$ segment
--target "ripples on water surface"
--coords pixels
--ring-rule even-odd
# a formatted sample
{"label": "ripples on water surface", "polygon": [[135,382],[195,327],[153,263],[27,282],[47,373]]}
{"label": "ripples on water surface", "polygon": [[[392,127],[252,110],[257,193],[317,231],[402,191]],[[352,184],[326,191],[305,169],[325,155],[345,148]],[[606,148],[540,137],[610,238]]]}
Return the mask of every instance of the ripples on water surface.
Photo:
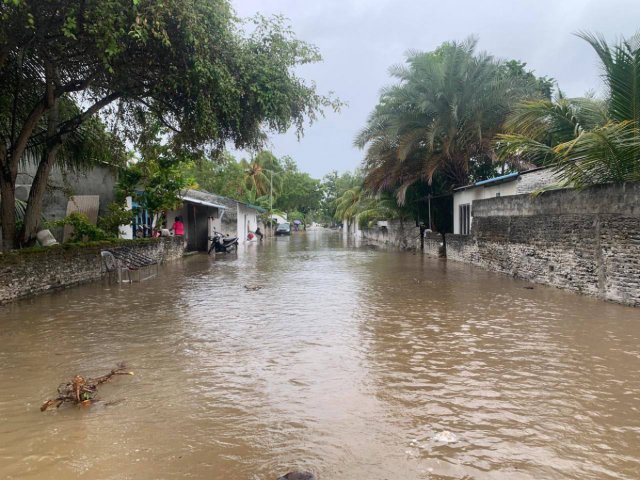
{"label": "ripples on water surface", "polygon": [[[175,478],[271,480],[293,468],[310,469],[322,479],[640,479],[640,311],[547,288],[523,289],[526,284],[460,264],[424,259],[418,255],[343,245],[337,235],[310,232],[246,247],[238,256],[214,260],[199,255],[165,266],[160,278],[129,286],[88,285],[0,308],[0,478],[41,479],[135,479]],[[102,398],[125,401],[114,406],[40,413],[40,402],[54,395],[57,384],[77,373],[100,375],[124,359],[137,375],[119,378],[99,390]],[[259,291],[246,291],[244,285],[264,285]]]}

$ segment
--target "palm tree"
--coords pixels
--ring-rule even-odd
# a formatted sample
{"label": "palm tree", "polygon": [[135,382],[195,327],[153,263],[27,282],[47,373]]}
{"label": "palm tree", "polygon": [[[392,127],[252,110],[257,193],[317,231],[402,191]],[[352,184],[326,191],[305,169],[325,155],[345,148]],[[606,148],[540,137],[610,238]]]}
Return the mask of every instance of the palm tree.
{"label": "palm tree", "polygon": [[494,160],[494,152],[491,140],[500,129],[512,105],[517,101],[528,96],[535,96],[538,87],[532,74],[511,75],[501,62],[484,53],[475,54],[477,39],[470,38],[460,43],[445,43],[434,52],[410,54],[407,60],[408,67],[401,66],[392,68],[391,74],[400,81],[398,85],[384,90],[378,105],[369,118],[367,125],[355,138],[355,145],[366,150],[365,162],[366,186],[375,192],[394,189],[399,203],[405,203],[407,189],[413,184],[420,181],[431,184],[435,174],[442,174],[452,186],[465,184],[469,180],[470,161]]}
{"label": "palm tree", "polygon": [[277,192],[281,183],[278,174],[282,168],[277,158],[271,153],[266,151],[262,151],[255,156],[251,161],[241,160],[240,164],[244,172],[244,181],[246,186],[249,191],[254,190],[258,197],[271,194],[271,185]]}
{"label": "palm tree", "polygon": [[557,156],[554,147],[573,140],[583,133],[602,126],[608,122],[606,103],[591,97],[581,98],[566,98],[560,91],[554,100],[531,100],[522,102],[516,106],[505,123],[505,129],[506,133],[497,135],[496,150],[499,158],[533,166],[540,166],[556,160]]}
{"label": "palm tree", "polygon": [[356,216],[360,208],[364,194],[364,190],[362,186],[357,186],[345,191],[342,195],[336,199],[336,208],[334,216],[336,220],[346,220],[350,223]]}
{"label": "palm tree", "polygon": [[601,36],[582,32],[577,35],[590,44],[599,56],[604,72],[603,76],[608,89],[607,100],[601,101],[591,98],[567,99],[560,97],[551,102],[526,102],[518,105],[506,123],[507,133],[497,137],[497,150],[501,158],[516,157],[527,159],[537,164],[550,165],[565,184],[580,188],[599,183],[640,181],[640,34],[620,41],[617,45],[609,46]]}
{"label": "palm tree", "polygon": [[398,218],[400,212],[399,208],[395,199],[388,196],[375,197],[365,190],[364,185],[359,185],[345,191],[336,201],[336,206],[335,219],[347,222],[348,228],[352,225],[354,221],[358,221],[360,226],[364,227],[374,220]]}

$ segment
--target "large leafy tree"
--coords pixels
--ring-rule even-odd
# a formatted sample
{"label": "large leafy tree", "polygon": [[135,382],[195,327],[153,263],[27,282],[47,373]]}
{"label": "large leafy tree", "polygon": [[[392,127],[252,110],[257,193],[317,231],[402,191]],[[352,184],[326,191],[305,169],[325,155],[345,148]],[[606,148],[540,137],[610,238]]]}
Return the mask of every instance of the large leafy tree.
{"label": "large leafy tree", "polygon": [[[322,107],[338,104],[316,93],[315,88],[292,73],[295,66],[321,59],[315,48],[297,40],[281,20],[256,19],[250,35],[245,35],[227,0],[118,0],[99,2],[59,0],[0,0],[0,122],[0,219],[3,229],[3,248],[7,249],[29,239],[18,239],[15,233],[15,183],[19,166],[29,148],[46,150],[51,163],[56,162],[57,150],[86,122],[100,112],[105,114],[115,132],[133,141],[141,130],[139,119],[152,114],[167,130],[164,140],[177,150],[221,149],[229,140],[239,147],[254,147],[260,145],[269,131],[283,132],[293,125],[301,133],[305,119],[313,120]],[[76,102],[83,108],[69,118],[58,114],[59,106],[66,98]],[[38,162],[44,171],[39,180],[46,183],[48,165]],[[37,207],[31,214],[39,216]]]}
{"label": "large leafy tree", "polygon": [[[344,172],[339,175],[337,171],[333,171],[323,177],[321,184],[323,193],[323,197],[320,208],[321,215],[327,222],[337,218],[335,216],[338,200],[346,191],[358,186],[362,186],[363,178],[361,172],[357,170],[356,172]],[[341,220],[341,218],[336,219]]]}
{"label": "large leafy tree", "polygon": [[242,167],[230,153],[224,152],[223,154],[214,158],[191,162],[186,167],[186,173],[194,178],[196,183],[197,188],[210,192],[238,200],[243,200],[247,191],[245,180],[245,174]]}
{"label": "large leafy tree", "polygon": [[510,109],[517,101],[530,96],[545,96],[550,92],[551,79],[538,79],[524,68],[524,64],[517,62],[502,63],[486,53],[476,53],[476,39],[470,38],[463,42],[445,43],[433,52],[415,52],[408,56],[407,65],[392,67],[391,74],[399,83],[383,91],[377,106],[369,118],[366,126],[355,139],[356,146],[366,149],[364,164],[366,187],[373,192],[394,191],[400,204],[405,203],[408,189],[417,182],[432,184],[437,174],[449,188],[467,183],[474,164],[490,163],[496,158],[491,140],[499,132]]}
{"label": "large leafy tree", "polygon": [[279,191],[275,204],[275,208],[284,212],[299,212],[304,218],[300,220],[307,220],[306,215],[319,209],[321,201],[323,197],[323,193],[320,181],[311,177],[308,173],[299,170],[295,161],[289,157],[283,157],[281,161],[283,168]]}
{"label": "large leafy tree", "polygon": [[193,186],[195,181],[185,169],[184,165],[194,161],[189,152],[183,152],[181,157],[170,146],[161,142],[161,137],[168,135],[166,129],[158,122],[147,123],[144,133],[139,136],[135,146],[139,157],[121,172],[117,188],[117,199],[122,201],[127,196],[133,197],[143,209],[148,211],[152,219],[152,225],[157,225],[164,211],[176,209],[182,202],[180,195],[187,189]]}
{"label": "large leafy tree", "polygon": [[507,133],[498,136],[497,143],[498,152],[502,158],[521,157],[541,165],[551,165],[566,184],[579,188],[598,183],[640,181],[640,33],[611,46],[600,36],[581,32],[578,36],[587,41],[597,53],[604,71],[603,77],[608,88],[606,101],[601,101],[590,97],[570,99],[560,97],[552,101],[532,101],[519,104],[507,122]]}

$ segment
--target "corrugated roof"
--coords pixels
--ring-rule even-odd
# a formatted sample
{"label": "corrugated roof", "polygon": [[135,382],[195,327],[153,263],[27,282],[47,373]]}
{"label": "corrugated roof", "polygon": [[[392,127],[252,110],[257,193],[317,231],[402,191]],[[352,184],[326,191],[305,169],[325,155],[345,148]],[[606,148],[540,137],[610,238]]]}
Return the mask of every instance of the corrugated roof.
{"label": "corrugated roof", "polygon": [[268,211],[262,207],[247,203],[241,202],[237,202],[246,206],[247,207],[254,209],[262,213],[264,213]]}
{"label": "corrugated roof", "polygon": [[454,189],[454,191],[461,191],[473,188],[480,186],[487,186],[493,184],[503,183],[510,182],[516,180],[520,176],[530,173],[549,168],[550,167],[536,167],[531,169],[520,172],[516,172],[489,179],[476,182],[476,183],[460,187]]}
{"label": "corrugated roof", "polygon": [[454,191],[461,191],[481,186],[488,186],[494,184],[504,183],[514,181],[520,176],[520,172],[515,172],[510,174],[500,176],[485,180],[480,181],[473,184],[468,185],[461,187],[455,188]]}
{"label": "corrugated roof", "polygon": [[212,207],[220,209],[226,209],[226,207],[217,203],[215,197],[209,193],[197,190],[190,189],[180,196],[181,199],[186,202],[198,204]]}
{"label": "corrugated roof", "polygon": [[[267,210],[261,207],[255,205],[240,201],[227,197],[222,196],[217,194],[208,192],[201,190],[197,190],[189,189],[184,195],[196,199],[203,200],[212,204],[223,201],[228,201],[243,205],[249,208],[254,209],[262,213],[266,212]],[[212,206],[216,206],[219,208],[229,208],[221,205],[210,205]],[[199,203],[194,201],[193,203]]]}

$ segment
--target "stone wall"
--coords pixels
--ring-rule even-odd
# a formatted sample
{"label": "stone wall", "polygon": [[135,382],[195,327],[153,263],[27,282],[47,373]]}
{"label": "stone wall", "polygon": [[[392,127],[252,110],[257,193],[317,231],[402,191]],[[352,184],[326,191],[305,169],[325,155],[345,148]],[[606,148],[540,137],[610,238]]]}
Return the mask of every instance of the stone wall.
{"label": "stone wall", "polygon": [[444,240],[442,235],[438,233],[426,232],[424,242],[424,249],[423,253],[427,256],[431,257],[436,258],[444,257],[445,253],[444,246]]}
{"label": "stone wall", "polygon": [[[420,232],[419,227],[416,227],[414,222],[397,220],[388,220],[388,227],[375,227],[358,230],[361,238],[385,245],[406,250],[420,250]],[[424,243],[424,254],[435,258],[444,257],[445,253],[444,248],[443,236],[438,233],[426,232]]]}
{"label": "stone wall", "polygon": [[533,192],[546,186],[558,183],[560,180],[551,168],[539,168],[524,172],[518,177],[515,194],[521,194]]}
{"label": "stone wall", "polygon": [[599,186],[582,191],[568,190],[550,191],[538,196],[520,195],[475,201],[472,206],[474,219],[470,236],[446,235],[447,259],[467,262],[492,270],[535,282],[554,286],[630,305],[640,306],[640,184],[617,185]]}
{"label": "stone wall", "polygon": [[87,244],[67,244],[44,248],[31,249],[0,254],[0,305],[17,299],[44,293],[50,291],[100,279],[107,275],[100,254],[103,249],[122,253],[123,257],[130,253],[144,255],[162,263],[180,258],[184,252],[183,239],[174,237],[166,238],[125,241],[120,241],[115,243],[103,242]]}
{"label": "stone wall", "polygon": [[377,227],[365,228],[361,230],[361,238],[385,245],[391,246],[405,250],[411,250],[419,248],[419,228],[415,226],[415,222],[398,220],[389,220],[386,227]]}

